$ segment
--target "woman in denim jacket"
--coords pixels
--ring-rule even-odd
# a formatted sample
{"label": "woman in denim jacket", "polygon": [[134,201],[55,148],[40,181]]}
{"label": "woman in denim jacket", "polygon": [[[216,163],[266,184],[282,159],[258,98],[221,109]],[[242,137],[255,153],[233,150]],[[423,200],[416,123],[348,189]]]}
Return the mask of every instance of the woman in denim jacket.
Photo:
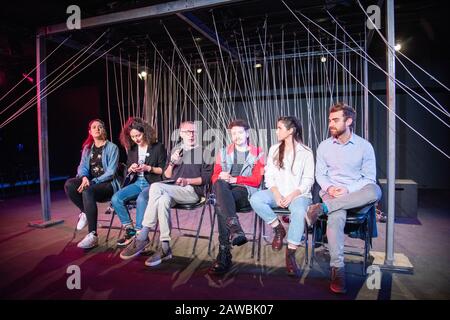
{"label": "woman in denim jacket", "polygon": [[119,151],[117,146],[113,143],[107,140],[106,130],[103,121],[96,119],[89,122],[88,135],[82,146],[82,154],[76,177],[67,180],[64,187],[66,193],[69,198],[80,210],[79,218],[76,229],[81,230],[88,224],[88,233],[83,240],[79,242],[77,246],[84,249],[92,248],[98,245],[97,226],[97,219],[98,213],[97,202],[103,202],[108,201],[119,188],[119,184],[115,177],[119,159]]}

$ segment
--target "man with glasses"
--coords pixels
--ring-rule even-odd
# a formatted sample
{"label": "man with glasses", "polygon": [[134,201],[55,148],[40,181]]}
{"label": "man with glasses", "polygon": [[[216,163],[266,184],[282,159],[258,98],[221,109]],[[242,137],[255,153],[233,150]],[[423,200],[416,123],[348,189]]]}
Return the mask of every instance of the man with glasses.
{"label": "man with glasses", "polygon": [[122,252],[120,257],[125,260],[133,258],[139,255],[149,243],[149,232],[156,227],[156,222],[159,221],[161,248],[145,261],[145,266],[154,266],[158,265],[162,262],[172,258],[172,252],[169,244],[170,240],[171,227],[170,210],[172,206],[178,203],[180,204],[195,203],[199,201],[200,197],[205,196],[204,191],[204,186],[209,183],[212,172],[212,164],[205,163],[203,156],[203,148],[196,141],[196,133],[195,124],[190,121],[186,121],[180,124],[180,136],[182,140],[181,145],[175,147],[171,155],[169,163],[164,171],[164,181],[152,184],[149,191],[149,201],[144,215],[143,224],[143,228],[139,234]]}

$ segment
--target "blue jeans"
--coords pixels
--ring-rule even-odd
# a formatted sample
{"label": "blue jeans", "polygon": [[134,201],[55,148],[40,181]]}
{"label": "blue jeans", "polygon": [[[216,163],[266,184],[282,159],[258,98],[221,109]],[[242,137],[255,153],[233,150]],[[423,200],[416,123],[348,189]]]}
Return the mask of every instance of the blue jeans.
{"label": "blue jeans", "polygon": [[144,177],[138,177],[138,179],[133,183],[121,189],[112,196],[111,203],[113,208],[117,214],[123,226],[124,225],[128,225],[132,223],[132,221],[126,205],[128,201],[137,199],[136,204],[136,222],[135,229],[142,229],[142,223],[146,207],[148,202],[149,184]]}
{"label": "blue jeans", "polygon": [[[311,198],[299,197],[294,199],[290,204],[288,208],[291,214],[289,227],[287,235],[287,242],[297,246],[300,245],[302,236],[304,232],[304,223],[305,215],[308,207],[312,202]],[[250,203],[255,212],[267,223],[270,224],[278,218],[271,208],[277,207],[274,195],[270,190],[260,190],[253,194],[250,199]]]}

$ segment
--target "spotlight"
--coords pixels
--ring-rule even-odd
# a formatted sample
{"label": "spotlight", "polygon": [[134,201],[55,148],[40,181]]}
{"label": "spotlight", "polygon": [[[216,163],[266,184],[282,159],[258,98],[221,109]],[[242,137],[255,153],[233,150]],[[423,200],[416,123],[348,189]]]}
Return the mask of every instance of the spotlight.
{"label": "spotlight", "polygon": [[199,42],[203,39],[200,37],[195,37],[194,40],[195,42]]}
{"label": "spotlight", "polygon": [[22,72],[22,76],[31,84],[35,83],[34,82],[34,79],[27,74],[23,73]]}
{"label": "spotlight", "polygon": [[323,55],[320,59],[322,63],[325,63],[327,60],[328,59],[324,56]]}
{"label": "spotlight", "polygon": [[202,72],[202,68],[199,68],[195,71],[199,74]]}
{"label": "spotlight", "polygon": [[394,46],[395,51],[400,51],[401,49],[401,45],[402,44],[398,43]]}
{"label": "spotlight", "polygon": [[138,75],[141,80],[145,80],[147,77],[147,72],[145,71],[140,71],[142,72],[138,73]]}
{"label": "spotlight", "polygon": [[261,68],[262,66],[262,64],[260,63],[256,63],[254,66],[254,68]]}

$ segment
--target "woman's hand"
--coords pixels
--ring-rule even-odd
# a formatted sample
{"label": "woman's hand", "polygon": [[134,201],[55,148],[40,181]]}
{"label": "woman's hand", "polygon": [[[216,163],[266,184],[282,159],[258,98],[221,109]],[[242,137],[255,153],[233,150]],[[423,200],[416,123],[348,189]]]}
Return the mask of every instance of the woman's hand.
{"label": "woman's hand", "polygon": [[282,207],[282,203],[286,200],[285,199],[278,191],[278,193],[274,193],[275,201],[278,207]]}
{"label": "woman's hand", "polygon": [[289,206],[292,201],[294,197],[292,194],[291,194],[286,197],[285,197],[282,199],[280,207],[285,208],[289,207]]}
{"label": "woman's hand", "polygon": [[137,172],[137,170],[139,167],[139,165],[135,163],[133,163],[128,169],[129,174],[131,172]]}
{"label": "woman's hand", "polygon": [[80,185],[77,190],[80,193],[82,193],[85,189],[89,187],[90,185],[89,179],[87,177],[83,177],[82,180],[81,184]]}

